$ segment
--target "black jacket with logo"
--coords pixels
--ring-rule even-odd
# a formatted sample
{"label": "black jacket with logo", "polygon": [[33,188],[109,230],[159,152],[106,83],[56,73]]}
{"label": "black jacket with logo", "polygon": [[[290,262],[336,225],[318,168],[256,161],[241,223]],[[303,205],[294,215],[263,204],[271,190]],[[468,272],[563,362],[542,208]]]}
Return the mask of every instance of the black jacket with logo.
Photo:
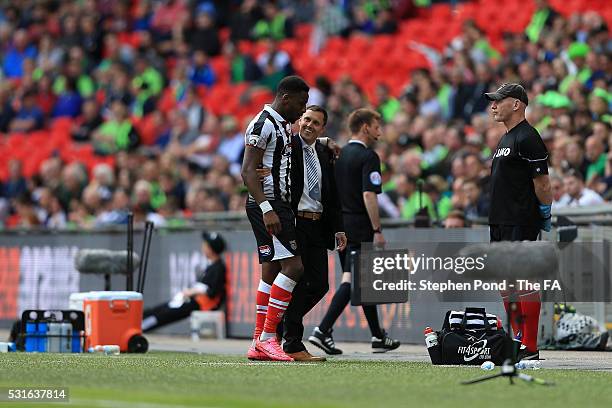
{"label": "black jacket with logo", "polygon": [[489,214],[489,225],[538,225],[541,221],[539,209],[539,201],[535,193],[533,178],[548,174],[548,152],[537,130],[525,120],[518,124],[502,137],[493,156],[490,185],[491,189],[491,202]]}

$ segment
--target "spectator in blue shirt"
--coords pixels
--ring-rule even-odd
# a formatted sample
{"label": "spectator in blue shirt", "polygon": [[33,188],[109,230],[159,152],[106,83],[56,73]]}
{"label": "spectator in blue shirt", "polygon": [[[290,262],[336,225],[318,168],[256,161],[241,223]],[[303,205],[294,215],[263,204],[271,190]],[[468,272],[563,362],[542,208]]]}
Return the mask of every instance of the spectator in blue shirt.
{"label": "spectator in blue shirt", "polygon": [[27,32],[23,29],[18,29],[13,36],[13,44],[6,53],[3,63],[3,71],[7,78],[21,78],[23,75],[23,63],[27,58],[35,59],[37,55],[36,47],[32,45],[28,45],[28,37]]}
{"label": "spectator in blue shirt", "polygon": [[215,83],[216,79],[215,74],[210,65],[206,53],[200,50],[196,50],[193,54],[193,63],[189,70],[189,78],[195,86],[202,85],[209,87]]}
{"label": "spectator in blue shirt", "polygon": [[3,184],[1,191],[2,193],[1,196],[11,200],[26,192],[27,192],[27,183],[22,173],[22,162],[16,159],[11,159],[8,164],[9,172],[9,176],[7,181]]}
{"label": "spectator in blue shirt", "polygon": [[40,129],[43,127],[44,121],[44,115],[41,109],[36,105],[36,94],[34,90],[26,90],[24,93],[20,104],[22,106],[18,109],[15,117],[12,121],[9,127],[11,132],[27,132]]}
{"label": "spectator in blue shirt", "polygon": [[58,97],[53,109],[52,116],[54,117],[68,117],[75,118],[81,114],[81,106],[83,101],[80,95],[76,90],[76,83],[74,78],[67,77],[66,81],[65,88]]}

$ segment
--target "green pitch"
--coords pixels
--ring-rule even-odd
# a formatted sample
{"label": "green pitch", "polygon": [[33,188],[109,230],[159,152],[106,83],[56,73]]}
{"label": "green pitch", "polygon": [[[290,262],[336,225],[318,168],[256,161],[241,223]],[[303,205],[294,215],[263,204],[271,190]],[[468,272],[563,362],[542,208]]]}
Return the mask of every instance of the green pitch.
{"label": "green pitch", "polygon": [[[612,406],[612,373],[546,369],[528,372],[558,383],[553,387],[544,387],[521,382],[510,388],[506,379],[470,386],[459,385],[460,381],[490,373],[475,368],[435,367],[425,363],[356,361],[333,361],[317,364],[283,363],[252,363],[244,358],[181,353],[151,352],[144,355],[124,355],[116,356],[8,353],[0,355],[0,387],[69,387],[71,407],[128,407],[149,408],[172,407],[368,407],[416,407],[421,406],[478,407],[507,406],[521,408],[532,406],[544,407]],[[59,407],[63,404],[0,403],[0,407]]]}

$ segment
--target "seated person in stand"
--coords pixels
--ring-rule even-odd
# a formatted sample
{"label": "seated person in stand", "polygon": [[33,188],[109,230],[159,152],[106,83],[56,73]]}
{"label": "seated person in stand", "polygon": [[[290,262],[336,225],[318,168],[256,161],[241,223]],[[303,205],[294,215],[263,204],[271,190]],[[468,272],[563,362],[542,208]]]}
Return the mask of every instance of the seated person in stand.
{"label": "seated person in stand", "polygon": [[196,283],[180,292],[170,301],[151,308],[145,309],[143,316],[142,331],[146,332],[180,320],[190,316],[192,311],[201,310],[214,310],[220,307],[225,297],[226,267],[221,257],[226,247],[225,240],[217,233],[203,232],[202,253],[210,262],[201,274],[199,266],[196,272],[200,275]]}

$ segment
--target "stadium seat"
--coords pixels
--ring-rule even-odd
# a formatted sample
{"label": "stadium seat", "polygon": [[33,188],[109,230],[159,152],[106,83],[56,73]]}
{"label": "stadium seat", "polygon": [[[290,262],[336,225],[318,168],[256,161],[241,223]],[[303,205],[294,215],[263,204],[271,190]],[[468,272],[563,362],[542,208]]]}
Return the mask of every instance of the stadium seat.
{"label": "stadium seat", "polygon": [[221,83],[230,83],[230,67],[226,58],[222,56],[218,56],[210,59],[210,64],[214,72],[217,79],[216,84]]}
{"label": "stadium seat", "polygon": [[279,48],[283,50],[289,54],[292,59],[293,59],[297,58],[300,52],[300,47],[304,44],[301,44],[298,40],[294,39],[286,39],[279,43]]}
{"label": "stadium seat", "polygon": [[230,31],[229,27],[224,27],[219,29],[219,39],[222,44],[226,43],[229,40],[231,32]]}
{"label": "stadium seat", "polygon": [[312,30],[312,25],[310,24],[300,24],[295,27],[294,33],[296,39],[303,40],[309,40]]}
{"label": "stadium seat", "polygon": [[267,89],[259,88],[252,91],[251,96],[251,104],[258,106],[263,106],[264,104],[271,103],[274,99],[274,95]]}

